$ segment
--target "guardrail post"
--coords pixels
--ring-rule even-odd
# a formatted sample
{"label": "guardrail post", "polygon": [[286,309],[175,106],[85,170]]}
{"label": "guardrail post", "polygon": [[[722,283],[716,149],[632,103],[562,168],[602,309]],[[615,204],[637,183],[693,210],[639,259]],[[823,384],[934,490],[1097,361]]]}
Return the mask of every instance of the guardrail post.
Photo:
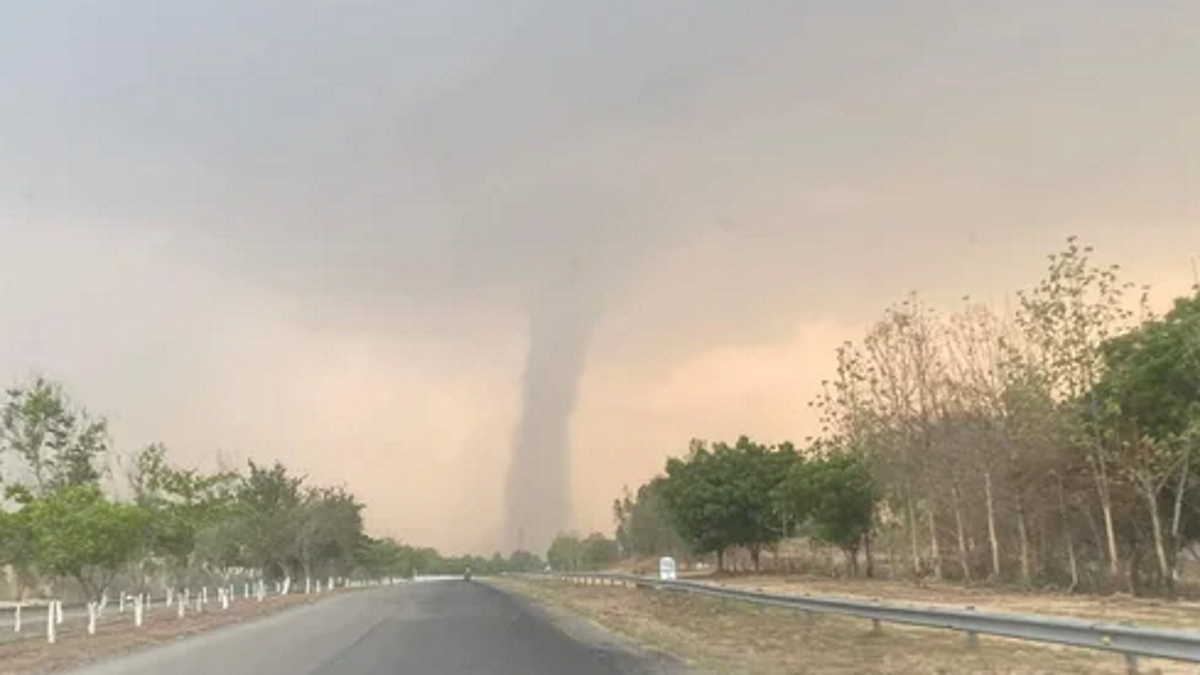
{"label": "guardrail post", "polygon": [[1138,656],[1135,654],[1126,652],[1124,655],[1128,675],[1138,675]]}
{"label": "guardrail post", "polygon": [[979,642],[978,633],[974,631],[967,631],[966,636],[966,646],[970,649],[977,649],[979,646]]}
{"label": "guardrail post", "polygon": [[[883,631],[882,630],[882,625],[880,619],[872,619],[872,626],[871,635],[881,635]],[[811,612],[807,614],[811,616]]]}

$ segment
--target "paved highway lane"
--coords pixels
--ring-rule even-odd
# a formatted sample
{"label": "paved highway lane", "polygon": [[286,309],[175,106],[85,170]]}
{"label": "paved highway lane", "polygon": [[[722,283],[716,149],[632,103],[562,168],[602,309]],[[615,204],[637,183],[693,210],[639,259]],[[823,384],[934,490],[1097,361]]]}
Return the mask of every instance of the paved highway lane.
{"label": "paved highway lane", "polygon": [[557,621],[538,608],[482,583],[455,581],[422,582],[350,593],[250,623],[216,631],[75,671],[80,675],[137,675],[154,673],[239,675],[346,674],[522,674],[592,674],[680,672],[678,667],[663,658],[636,653],[593,628],[564,632]]}

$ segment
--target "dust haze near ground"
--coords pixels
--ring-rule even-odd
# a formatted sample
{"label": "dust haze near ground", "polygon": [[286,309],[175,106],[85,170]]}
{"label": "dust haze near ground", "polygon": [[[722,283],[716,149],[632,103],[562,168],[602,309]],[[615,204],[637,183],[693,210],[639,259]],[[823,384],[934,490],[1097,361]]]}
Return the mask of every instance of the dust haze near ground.
{"label": "dust haze near ground", "polygon": [[967,294],[1003,307],[1014,289],[1031,284],[1066,235],[1078,234],[1164,298],[1186,291],[1200,244],[1200,10],[1193,3],[983,2],[956,9],[937,2],[722,3],[255,2],[12,3],[0,11],[0,382],[44,372],[111,421],[119,450],[161,440],[188,463],[281,459],[324,482],[345,482],[367,501],[371,529],[451,551],[504,549],[513,539],[509,491],[512,456],[570,450],[569,464],[529,478],[549,505],[569,494],[573,528],[608,528],[610,499],[657,470],[692,437],[798,439],[816,430],[805,405],[830,367],[832,349],[910,289],[947,308]]}

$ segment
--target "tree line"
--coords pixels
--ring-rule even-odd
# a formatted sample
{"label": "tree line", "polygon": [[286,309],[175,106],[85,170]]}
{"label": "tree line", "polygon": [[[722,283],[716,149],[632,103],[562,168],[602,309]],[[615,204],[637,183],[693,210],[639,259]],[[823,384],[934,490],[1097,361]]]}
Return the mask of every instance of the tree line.
{"label": "tree line", "polygon": [[1186,553],[1200,554],[1200,287],[1161,316],[1151,310],[1146,290],[1122,280],[1119,266],[1095,264],[1092,249],[1070,237],[1064,249],[1049,256],[1044,278],[1017,295],[1013,311],[1002,313],[966,298],[958,310],[942,314],[913,294],[887,309],[860,340],[843,343],[835,352],[836,369],[812,404],[821,420],[820,433],[798,449],[787,443],[768,447],[743,438],[732,445],[693,442],[685,457],[668,459],[664,473],[614,503],[618,540],[624,553],[641,555],[714,553],[720,566],[727,550],[747,551],[757,566],[760,551],[797,534],[844,551],[847,572],[975,581],[989,580],[1074,590],[1175,594]]}
{"label": "tree line", "polygon": [[29,592],[59,593],[72,587],[87,600],[97,600],[119,580],[121,590],[137,593],[209,583],[253,580],[408,577],[416,573],[461,573],[468,565],[482,573],[511,569],[538,570],[544,564],[531,554],[519,552],[508,558],[445,557],[432,548],[415,548],[387,538],[371,538],[363,529],[363,504],[344,487],[316,485],[279,462],[264,466],[249,460],[243,469],[206,472],[173,464],[165,445],[153,444],[128,456],[120,476],[107,469],[112,452],[106,421],[73,404],[60,385],[40,378],[6,390],[0,414],[0,481],[5,493],[0,515],[0,566],[9,566],[16,580],[18,598]]}

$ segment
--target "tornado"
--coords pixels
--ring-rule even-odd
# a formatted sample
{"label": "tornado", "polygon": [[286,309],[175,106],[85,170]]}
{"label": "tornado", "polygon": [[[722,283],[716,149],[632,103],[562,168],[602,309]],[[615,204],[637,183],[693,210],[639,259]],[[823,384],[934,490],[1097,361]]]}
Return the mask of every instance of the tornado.
{"label": "tornado", "polygon": [[544,286],[531,304],[529,315],[529,343],[523,379],[521,416],[512,443],[512,457],[507,480],[507,536],[512,550],[528,550],[542,556],[555,535],[567,528],[571,521],[570,486],[570,423],[577,401],[594,314],[594,304],[582,290],[579,279],[570,273],[566,279]]}

